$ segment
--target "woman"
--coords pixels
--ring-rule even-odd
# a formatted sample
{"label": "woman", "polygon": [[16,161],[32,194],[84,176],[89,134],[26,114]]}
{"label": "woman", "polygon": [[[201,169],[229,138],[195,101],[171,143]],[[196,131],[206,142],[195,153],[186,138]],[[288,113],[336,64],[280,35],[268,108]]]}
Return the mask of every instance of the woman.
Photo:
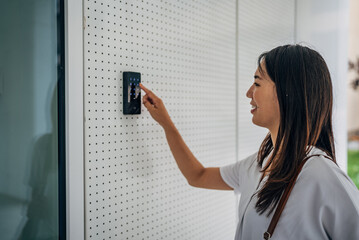
{"label": "woman", "polygon": [[241,194],[239,206],[239,221],[236,233],[236,239],[262,239],[284,190],[297,171],[303,159],[308,158],[297,179],[274,232],[273,239],[359,239],[359,192],[348,176],[336,164],[332,124],[332,110],[333,98],[331,78],[325,61],[316,51],[300,45],[288,45],[278,47],[259,56],[257,69],[254,76],[254,82],[246,94],[251,99],[253,123],[270,131],[261,145],[258,152],[239,162],[219,168],[205,168],[196,159],[184,142],[166,110],[162,100],[141,84],[146,94],[143,98],[143,103],[153,117],[164,129],[171,151],[181,171],[191,186],[211,189],[232,190]]}

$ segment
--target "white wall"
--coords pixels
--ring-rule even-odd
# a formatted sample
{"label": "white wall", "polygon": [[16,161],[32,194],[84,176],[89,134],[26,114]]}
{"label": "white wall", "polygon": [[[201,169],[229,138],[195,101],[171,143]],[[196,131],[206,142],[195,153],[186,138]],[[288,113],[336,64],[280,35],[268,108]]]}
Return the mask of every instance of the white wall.
{"label": "white wall", "polygon": [[139,71],[142,75],[142,82],[162,98],[171,116],[191,150],[205,166],[222,166],[233,162],[257,151],[267,131],[253,125],[251,121],[249,100],[245,96],[245,92],[252,83],[258,55],[279,45],[294,43],[295,1],[280,0],[272,1],[244,1],[231,1],[169,2],[159,1],[85,2],[84,11],[86,22],[84,34],[85,124],[85,190],[86,238],[102,238],[197,239],[232,239],[236,228],[235,218],[237,214],[233,193],[190,188],[180,172],[170,152],[163,131],[143,108],[141,115],[127,116],[122,114],[122,71]]}
{"label": "white wall", "polygon": [[206,166],[222,166],[236,161],[236,118],[235,114],[236,104],[235,52],[236,46],[236,4],[235,0],[227,1],[120,1],[84,1],[84,13],[86,21],[84,33],[84,62],[85,172],[85,209],[86,239],[233,239],[236,227],[235,222],[236,212],[233,192],[204,190],[189,186],[179,170],[169,148],[163,129],[154,121],[144,106],[140,115],[124,115],[122,111],[122,72],[127,71],[141,72],[142,83],[162,98],[173,120],[187,144],[197,158]]}
{"label": "white wall", "polygon": [[347,111],[346,107],[347,97],[347,91],[348,37],[349,0],[320,0],[316,1],[306,0],[297,0],[296,39],[296,43],[304,43],[320,52],[327,63],[332,78],[334,93],[333,120],[334,135],[336,146],[336,151],[337,161],[342,170],[347,171]]}

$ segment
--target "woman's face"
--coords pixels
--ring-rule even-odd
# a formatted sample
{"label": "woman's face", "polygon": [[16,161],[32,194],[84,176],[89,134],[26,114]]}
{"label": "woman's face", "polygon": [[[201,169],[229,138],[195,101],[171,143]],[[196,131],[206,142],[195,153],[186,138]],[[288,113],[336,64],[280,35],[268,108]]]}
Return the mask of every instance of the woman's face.
{"label": "woman's face", "polygon": [[262,59],[261,65],[263,72],[261,74],[258,67],[256,71],[254,77],[254,82],[247,92],[246,96],[252,99],[250,103],[252,106],[251,112],[253,115],[252,122],[257,125],[269,129],[273,133],[278,131],[280,120],[280,114],[279,105],[276,92],[276,88],[274,83],[267,74],[265,65]]}

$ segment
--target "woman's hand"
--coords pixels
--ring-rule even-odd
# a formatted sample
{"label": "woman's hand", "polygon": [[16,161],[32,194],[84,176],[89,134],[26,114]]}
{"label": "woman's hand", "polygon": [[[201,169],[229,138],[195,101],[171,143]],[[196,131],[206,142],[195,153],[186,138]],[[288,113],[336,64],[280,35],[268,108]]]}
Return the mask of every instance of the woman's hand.
{"label": "woman's hand", "polygon": [[145,91],[146,95],[144,96],[143,97],[143,103],[147,109],[150,113],[150,114],[153,118],[155,120],[164,128],[169,127],[173,125],[173,123],[164,105],[162,100],[158,97],[151,91],[144,86],[144,85],[140,83],[140,88]]}

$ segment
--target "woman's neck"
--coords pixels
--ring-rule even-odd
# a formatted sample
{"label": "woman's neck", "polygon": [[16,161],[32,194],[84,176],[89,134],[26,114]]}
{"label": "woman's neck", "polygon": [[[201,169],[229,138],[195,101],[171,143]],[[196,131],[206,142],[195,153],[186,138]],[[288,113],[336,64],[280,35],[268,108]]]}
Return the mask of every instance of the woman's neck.
{"label": "woman's neck", "polygon": [[269,129],[271,136],[271,137],[273,148],[275,148],[277,136],[278,131],[279,127],[280,126],[274,126],[276,127],[271,127],[273,128]]}

